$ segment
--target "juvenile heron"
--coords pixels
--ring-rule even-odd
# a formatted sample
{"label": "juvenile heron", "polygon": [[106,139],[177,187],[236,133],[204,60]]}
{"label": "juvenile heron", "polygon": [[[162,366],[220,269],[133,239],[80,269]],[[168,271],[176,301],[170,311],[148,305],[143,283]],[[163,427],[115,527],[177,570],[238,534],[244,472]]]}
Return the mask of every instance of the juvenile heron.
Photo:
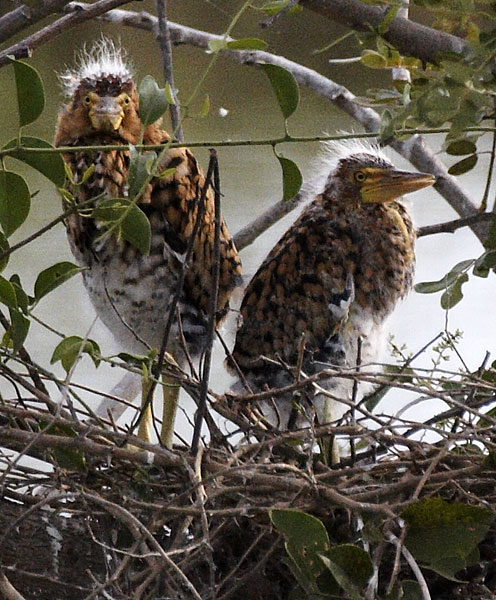
{"label": "juvenile heron", "polygon": [[[297,363],[305,375],[312,375],[331,365],[350,368],[357,365],[357,355],[363,364],[373,362],[379,349],[380,332],[387,317],[412,286],[415,263],[415,232],[409,215],[400,197],[433,184],[435,179],[431,174],[397,171],[378,146],[362,143],[335,146],[332,165],[326,164],[326,179],[323,188],[270,252],[249,284],[241,308],[242,323],[237,333],[233,358],[253,391],[283,387],[292,383],[299,377]],[[301,412],[306,412],[307,423],[315,418],[321,424],[336,420],[349,408],[307,388],[299,403],[300,413],[294,424],[302,424]],[[275,396],[273,402],[264,402],[262,409],[269,422],[283,429],[291,425],[291,395]],[[331,379],[321,384],[336,397],[350,401],[352,387]]]}
{"label": "juvenile heron", "polygon": [[[141,354],[149,348],[160,348],[172,297],[176,291],[187,248],[198,213],[198,202],[205,183],[205,177],[195,157],[186,147],[167,150],[160,165],[160,172],[170,169],[168,176],[152,178],[137,204],[148,218],[151,226],[151,248],[148,256],[114,234],[109,235],[102,223],[87,214],[74,213],[67,220],[67,233],[72,251],[78,263],[88,268],[83,272],[83,280],[96,312],[124,350]],[[122,146],[122,150],[84,150],[63,154],[76,185],[70,183],[69,188],[78,204],[95,197],[94,207],[107,198],[127,198],[130,155],[129,144],[166,144],[171,138],[156,122],[144,128],[139,118],[139,98],[132,72],[123,52],[108,39],[103,39],[87,51],[82,52],[75,67],[61,76],[68,100],[60,112],[55,137],[55,146]],[[193,243],[192,259],[186,267],[184,282],[178,305],[181,325],[189,354],[198,355],[204,347],[213,274],[214,216],[214,197],[210,188],[205,196],[205,207],[198,234]],[[241,263],[226,225],[222,220],[220,239],[220,276],[216,317],[217,325],[225,318],[232,290],[238,285],[241,274]],[[168,424],[162,440],[171,447],[175,401],[169,393],[164,401]],[[168,349],[181,364],[183,356],[177,318],[168,341]],[[145,424],[140,431],[142,438],[150,436]],[[88,177],[84,177],[91,165],[94,171]]]}

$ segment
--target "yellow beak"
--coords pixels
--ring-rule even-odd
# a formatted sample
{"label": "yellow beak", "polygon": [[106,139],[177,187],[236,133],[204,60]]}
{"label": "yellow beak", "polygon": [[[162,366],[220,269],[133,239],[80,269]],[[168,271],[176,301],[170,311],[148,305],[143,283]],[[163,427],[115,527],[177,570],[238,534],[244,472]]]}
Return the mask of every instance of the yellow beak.
{"label": "yellow beak", "polygon": [[433,175],[425,173],[415,173],[404,171],[381,169],[372,169],[368,171],[368,178],[361,189],[362,201],[368,203],[384,203],[398,198],[405,194],[410,193],[431,185],[435,183],[436,179]]}
{"label": "yellow beak", "polygon": [[117,131],[121,124],[124,114],[122,106],[118,98],[104,96],[98,98],[98,101],[94,104],[89,112],[89,116],[93,127],[98,131],[109,132]]}

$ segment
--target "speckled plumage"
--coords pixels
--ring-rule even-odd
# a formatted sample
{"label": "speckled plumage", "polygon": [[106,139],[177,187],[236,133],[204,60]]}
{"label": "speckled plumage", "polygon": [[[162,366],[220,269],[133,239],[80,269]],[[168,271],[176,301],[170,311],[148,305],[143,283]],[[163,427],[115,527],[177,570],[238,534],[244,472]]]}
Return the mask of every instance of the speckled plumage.
{"label": "speckled plumage", "polygon": [[[171,299],[176,289],[180,269],[196,218],[198,200],[206,179],[194,155],[185,147],[167,150],[160,166],[160,171],[173,167],[176,171],[164,179],[153,178],[138,203],[150,220],[152,236],[151,250],[148,256],[114,235],[103,235],[105,228],[98,221],[76,213],[67,219],[67,232],[72,251],[79,264],[89,268],[83,272],[84,282],[98,315],[128,351],[143,351],[146,345],[159,348]],[[96,205],[102,199],[128,196],[129,144],[139,143],[141,128],[138,112],[138,93],[130,71],[127,67],[120,50],[105,40],[81,58],[78,67],[61,76],[70,99],[59,115],[55,138],[55,146],[123,145],[122,151],[82,151],[63,155],[78,185],[68,185],[78,204],[94,197]],[[206,195],[205,210],[198,235],[194,242],[192,259],[187,269],[179,306],[183,329],[190,354],[198,354],[203,345],[212,281],[212,255],[214,239],[214,194],[209,190]],[[226,224],[221,222],[221,255],[217,323],[221,322],[228,310],[231,293],[240,282],[241,264]],[[156,122],[145,129],[143,144],[164,144],[171,138]],[[106,106],[118,125],[115,130],[102,115]],[[95,168],[89,178],[81,184],[83,175],[92,164]],[[171,337],[171,346],[176,340],[178,331],[176,326]]]}
{"label": "speckled plumage", "polygon": [[[394,167],[371,147],[369,151],[360,151],[342,156],[327,180],[324,191],[315,198],[267,256],[247,288],[241,308],[242,323],[237,334],[233,357],[254,390],[289,385],[294,377],[278,361],[290,367],[297,363],[302,335],[305,346],[302,368],[306,374],[314,374],[329,365],[348,367],[356,366],[359,337],[362,342],[361,362],[366,364],[376,358],[382,325],[397,303],[411,289],[415,263],[414,249],[415,233],[407,210],[397,198],[400,192],[386,202],[389,177],[393,186],[402,178],[408,182],[417,177],[417,190],[433,182],[433,177],[411,174],[394,171]],[[377,182],[373,200],[367,189],[367,180]],[[321,423],[323,418],[322,401],[316,408]],[[327,388],[336,389],[338,384],[330,382]]]}

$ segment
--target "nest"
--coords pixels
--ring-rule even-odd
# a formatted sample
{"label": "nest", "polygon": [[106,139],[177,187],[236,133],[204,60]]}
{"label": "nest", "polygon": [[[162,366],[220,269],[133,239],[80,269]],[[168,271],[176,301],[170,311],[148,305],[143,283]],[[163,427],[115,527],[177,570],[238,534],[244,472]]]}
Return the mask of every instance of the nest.
{"label": "nest", "polygon": [[[73,415],[59,408],[42,388],[13,370],[10,375],[26,393],[0,403],[0,442],[2,449],[1,565],[3,574],[0,587],[6,596],[10,585],[26,598],[116,598],[287,599],[294,589],[305,589],[285,546],[289,539],[271,522],[271,511],[299,511],[317,518],[326,529],[330,548],[350,544],[368,553],[375,572],[360,592],[364,598],[402,597],[407,582],[416,584],[425,598],[466,598],[487,600],[496,594],[496,531],[491,514],[496,503],[494,450],[496,435],[490,406],[496,397],[496,374],[490,369],[475,376],[433,372],[421,374],[340,374],[373,382],[378,387],[406,388],[416,394],[416,402],[434,398],[442,400],[446,409],[424,423],[372,412],[372,402],[359,404],[340,424],[290,432],[263,430],[245,417],[257,396],[231,399],[209,395],[210,440],[193,453],[187,445],[169,449],[143,442],[124,429],[106,427],[83,411]],[[464,566],[449,579],[404,549],[408,529],[407,508],[429,499],[482,510],[488,524],[477,544],[478,554],[466,558]],[[339,464],[327,465],[315,442],[336,435],[349,450]],[[237,426],[237,442],[222,434],[212,415],[216,410]],[[199,382],[188,381],[193,397]],[[347,598],[346,585],[338,594]],[[24,460],[28,457],[39,459],[42,463]]]}

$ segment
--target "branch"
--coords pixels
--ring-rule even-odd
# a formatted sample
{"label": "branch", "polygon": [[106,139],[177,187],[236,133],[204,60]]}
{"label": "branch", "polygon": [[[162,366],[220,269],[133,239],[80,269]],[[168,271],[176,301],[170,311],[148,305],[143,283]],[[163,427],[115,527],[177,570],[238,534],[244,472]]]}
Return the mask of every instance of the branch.
{"label": "branch", "polygon": [[[458,54],[464,54],[470,48],[465,41],[457,37],[432,28],[412,22],[408,19],[396,16],[389,25],[388,29],[382,36],[403,54],[416,57],[426,62],[436,63],[439,52],[452,52]],[[380,7],[367,4],[358,0],[300,0],[300,5],[329,19],[352,29],[359,31],[369,32],[381,24],[390,6]]]}
{"label": "branch", "polygon": [[466,217],[432,225],[424,226],[417,229],[417,237],[421,237],[441,233],[452,233],[461,228],[474,225],[480,223],[490,223],[495,218],[496,213],[487,212],[485,213],[479,213]]}
{"label": "branch", "polygon": [[307,187],[305,185],[295,197],[287,201],[280,200],[270,207],[240,230],[233,236],[234,243],[238,251],[240,251],[251,244],[263,233],[283,217],[288,214],[304,201]]}
{"label": "branch", "polygon": [[[171,44],[168,19],[167,18],[167,0],[156,0],[156,6],[158,21],[158,27],[157,40],[161,49],[164,78],[165,82],[168,82],[175,99],[175,88],[173,68]],[[181,125],[180,109],[177,103],[175,104],[170,104],[169,108],[171,119],[172,130],[175,138],[180,141],[184,140],[183,131]]]}
{"label": "branch", "polygon": [[0,43],[2,43],[19,32],[33,25],[48,16],[61,10],[64,6],[68,4],[70,0],[45,0],[42,7],[38,8],[31,8],[23,4],[17,8],[7,13],[0,18]]}
{"label": "branch", "polygon": [[6,600],[26,600],[25,597],[20,594],[12,585],[3,573],[0,576],[0,592],[5,599]]}
{"label": "branch", "polygon": [[[326,98],[357,121],[369,132],[377,132],[379,128],[380,115],[372,109],[361,106],[356,102],[356,97],[346,88],[323,76],[311,69],[279,56],[261,51],[225,51],[224,55],[245,65],[256,66],[261,63],[275,64],[291,72],[300,84],[316,94]],[[422,136],[415,135],[406,141],[396,141],[391,144],[394,149],[420,170],[431,173],[437,177],[435,187],[457,213],[463,218],[471,216],[477,212],[477,208],[468,195],[433,152],[426,148]],[[177,44],[183,43],[206,49],[210,40],[225,40],[223,36],[211,34],[169,22],[171,41]],[[104,15],[103,19],[116,24],[122,24],[155,32],[157,27],[157,19],[146,12],[139,13],[121,10],[112,10]],[[488,235],[489,223],[476,223],[471,228],[482,242]],[[287,214],[279,205],[272,217],[267,210],[263,218],[266,227],[280,219],[279,213]],[[67,6],[67,10],[75,10],[88,5],[78,2],[74,2]],[[302,200],[301,196],[294,201],[294,207]],[[437,30],[432,30],[436,35],[441,35]]]}
{"label": "branch", "polygon": [[14,56],[16,59],[31,56],[34,50],[63,32],[79,24],[99,16],[110,10],[127,3],[129,3],[133,0],[99,0],[92,5],[79,6],[77,10],[69,14],[64,16],[30,36],[0,52],[0,68],[10,64],[10,56]]}

